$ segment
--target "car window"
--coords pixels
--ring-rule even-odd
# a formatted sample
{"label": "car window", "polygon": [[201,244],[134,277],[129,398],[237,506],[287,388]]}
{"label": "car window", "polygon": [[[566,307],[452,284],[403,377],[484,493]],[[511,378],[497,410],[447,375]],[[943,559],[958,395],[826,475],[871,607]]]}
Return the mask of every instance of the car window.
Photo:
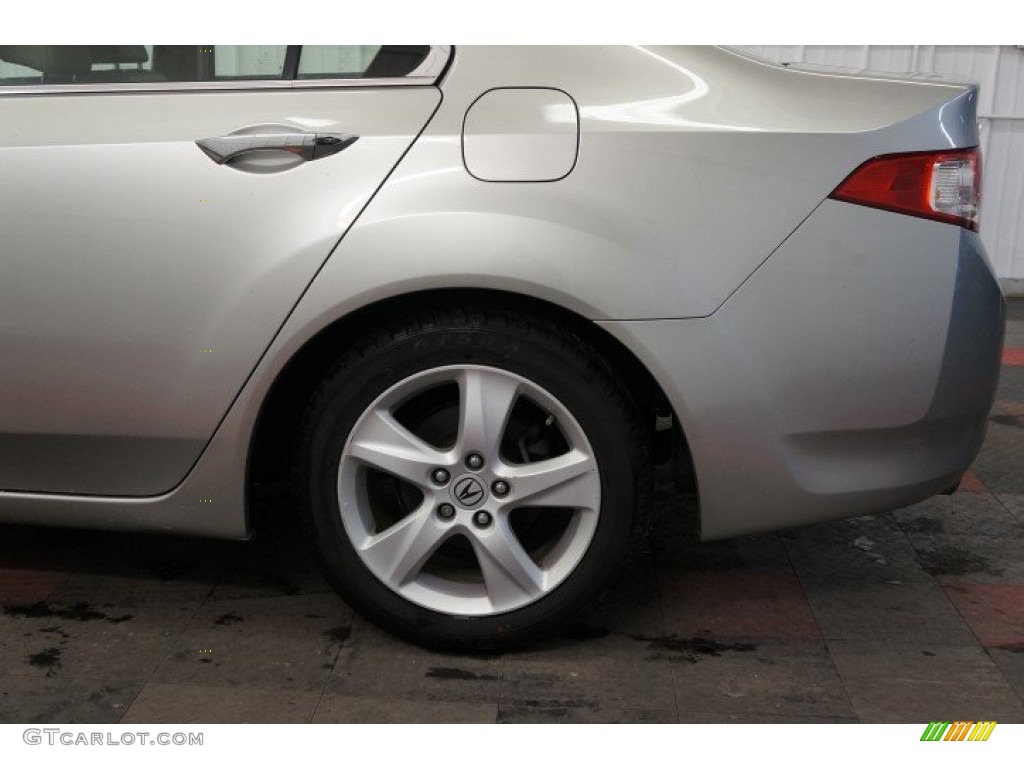
{"label": "car window", "polygon": [[414,71],[427,57],[431,46],[228,46],[210,45],[181,46],[139,45],[115,46],[16,46],[0,45],[0,85],[69,85],[99,83],[222,82],[255,80],[386,78],[404,77]]}
{"label": "car window", "polygon": [[333,78],[384,78],[403,77],[414,71],[424,60],[431,46],[302,46],[298,70],[298,79]]}
{"label": "car window", "polygon": [[383,46],[321,46],[303,46],[299,62],[298,75],[300,79],[348,77],[362,77]]}

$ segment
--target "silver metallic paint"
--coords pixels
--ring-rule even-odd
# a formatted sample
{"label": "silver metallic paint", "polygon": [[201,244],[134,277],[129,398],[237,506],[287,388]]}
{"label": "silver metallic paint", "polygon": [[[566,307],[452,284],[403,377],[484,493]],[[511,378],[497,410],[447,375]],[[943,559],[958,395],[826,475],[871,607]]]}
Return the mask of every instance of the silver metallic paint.
{"label": "silver metallic paint", "polygon": [[[715,315],[698,321],[609,321],[600,323],[640,356],[665,389],[691,447],[699,485],[703,536],[714,538],[896,508],[941,492],[957,481],[979,450],[998,372],[1003,319],[1002,299],[975,234],[956,227],[828,200]],[[972,268],[985,277],[983,286],[964,283],[964,272]],[[949,344],[951,323],[968,325],[953,349]]]}
{"label": "silver metallic paint", "polygon": [[[766,77],[785,78],[786,70],[757,64],[721,51],[676,52],[677,57],[695,57],[704,77],[695,85],[693,73],[636,50],[592,51],[588,49],[460,49],[444,82],[445,102],[388,184],[346,238],[325,277],[333,283],[333,268],[344,274],[345,293],[360,302],[419,288],[486,285],[528,293],[570,308],[588,317],[623,319],[709,316],[851,170],[876,153],[974,144],[973,91],[962,87],[881,83],[877,94],[866,81],[793,74],[798,81],[773,102],[754,100]],[[543,84],[567,91],[580,107],[580,157],[570,177],[525,190],[515,185],[482,185],[462,169],[457,138],[466,109],[500,77],[513,84]],[[810,86],[828,90],[831,101],[848,99],[857,105],[847,123],[821,117],[821,95]],[[411,247],[427,258],[407,259]],[[340,287],[332,284],[324,288],[336,297]],[[650,281],[635,280],[638,272],[652,276]]]}
{"label": "silver metallic paint", "polygon": [[[324,260],[436,108],[440,92],[432,87],[259,94],[246,92],[0,99],[0,357],[4,364],[0,406],[0,488],[68,493],[145,496],[164,492],[178,484],[193,465],[263,352]],[[339,155],[305,163],[284,152],[290,164],[271,174],[242,173],[248,158],[218,167],[195,145],[196,140],[266,123],[291,126],[296,132],[353,133],[361,138]]]}
{"label": "silver metallic paint", "polygon": [[498,182],[539,182],[560,180],[571,172],[576,162],[579,148],[579,116],[575,103],[566,92],[548,88],[496,88],[483,93],[469,108],[465,116],[462,135],[464,164],[468,172],[478,180]]}
{"label": "silver metallic paint", "polygon": [[[705,536],[720,536],[891,507],[938,491],[967,467],[979,438],[976,413],[988,408],[985,398],[961,405],[971,432],[958,440],[928,408],[938,382],[943,380],[943,344],[955,303],[961,232],[952,226],[822,200],[854,167],[875,154],[976,145],[974,88],[791,71],[715,49],[459,48],[441,86],[445,98],[422,134],[328,260],[272,341],[249,331],[246,341],[269,345],[195,466],[178,487],[159,497],[135,500],[0,493],[0,520],[179,531],[229,537],[244,536],[246,460],[253,426],[273,379],[309,338],[334,321],[377,300],[431,288],[484,286],[551,301],[596,321],[632,349],[666,390],[695,456]],[[540,184],[492,184],[473,179],[462,164],[461,131],[466,111],[480,95],[497,86],[564,89],[580,108],[580,148],[577,166],[565,180]],[[157,130],[140,112],[133,129],[143,136]],[[278,100],[286,94],[251,94],[245,98]],[[225,370],[217,384],[242,384]],[[800,376],[811,364],[815,388]]]}

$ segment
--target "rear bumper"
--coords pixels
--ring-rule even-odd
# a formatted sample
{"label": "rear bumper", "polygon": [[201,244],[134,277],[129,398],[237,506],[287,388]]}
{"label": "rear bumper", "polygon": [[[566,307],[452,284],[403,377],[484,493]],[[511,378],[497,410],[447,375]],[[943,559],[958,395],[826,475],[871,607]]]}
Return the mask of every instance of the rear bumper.
{"label": "rear bumper", "polygon": [[714,315],[700,319],[602,323],[640,356],[665,389],[689,443],[697,476],[704,538],[716,538],[892,509],[924,499],[954,485],[969,467],[981,445],[996,386],[1005,317],[1004,300],[977,235],[953,226],[826,200]]}

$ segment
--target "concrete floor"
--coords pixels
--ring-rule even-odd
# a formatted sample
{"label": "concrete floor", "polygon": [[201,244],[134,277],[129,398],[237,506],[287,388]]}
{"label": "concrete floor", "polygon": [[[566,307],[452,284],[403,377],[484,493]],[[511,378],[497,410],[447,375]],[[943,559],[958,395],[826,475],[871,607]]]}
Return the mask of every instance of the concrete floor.
{"label": "concrete floor", "polygon": [[1002,381],[984,449],[960,492],[888,514],[705,545],[696,542],[677,510],[684,501],[662,493],[665,514],[642,561],[588,624],[538,649],[500,656],[462,657],[430,653],[391,638],[351,613],[314,570],[290,526],[278,524],[250,543],[234,543],[28,528],[0,527],[0,721],[41,723],[340,722],[926,722],[939,719],[1024,722],[1024,300],[1012,301]]}

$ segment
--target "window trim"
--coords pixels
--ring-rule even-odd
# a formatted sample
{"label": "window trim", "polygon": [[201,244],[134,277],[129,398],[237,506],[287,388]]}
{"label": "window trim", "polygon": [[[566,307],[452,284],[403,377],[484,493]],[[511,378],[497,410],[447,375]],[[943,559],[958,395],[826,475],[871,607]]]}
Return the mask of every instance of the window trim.
{"label": "window trim", "polygon": [[5,85],[0,81],[0,96],[140,93],[292,90],[393,87],[421,87],[435,85],[446,69],[452,56],[452,46],[431,46],[425,61],[408,75],[394,78],[349,78],[253,80],[166,82],[58,84],[38,85]]}

